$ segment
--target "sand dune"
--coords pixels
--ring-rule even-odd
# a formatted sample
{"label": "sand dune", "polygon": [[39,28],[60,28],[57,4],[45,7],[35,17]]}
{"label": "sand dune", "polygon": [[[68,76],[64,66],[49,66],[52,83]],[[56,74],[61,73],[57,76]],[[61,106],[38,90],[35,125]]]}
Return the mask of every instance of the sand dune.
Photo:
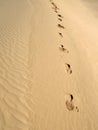
{"label": "sand dune", "polygon": [[98,79],[97,81],[98,74],[97,70],[98,66],[98,32],[97,1],[71,0],[64,0],[60,1],[56,0],[22,0],[24,1],[16,0],[0,0],[0,68],[0,130],[98,130],[98,106],[97,102],[98,94]]}

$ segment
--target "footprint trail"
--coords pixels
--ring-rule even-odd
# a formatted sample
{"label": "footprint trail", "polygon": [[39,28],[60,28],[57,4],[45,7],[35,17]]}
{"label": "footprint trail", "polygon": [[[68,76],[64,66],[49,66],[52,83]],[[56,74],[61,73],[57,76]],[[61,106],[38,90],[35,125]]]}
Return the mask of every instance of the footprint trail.
{"label": "footprint trail", "polygon": [[[59,30],[61,29],[65,29],[65,27],[62,22],[64,18],[62,14],[60,12],[60,8],[56,5],[57,4],[52,1],[54,0],[49,0],[52,6],[53,11],[57,14],[57,21],[58,19],[57,28],[58,26]],[[66,101],[65,102],[67,110],[72,111],[76,110],[74,111],[79,112],[79,110],[78,106],[75,106],[74,103],[74,96],[72,94],[68,94],[69,96],[69,98],[64,100]],[[65,52],[67,55],[69,52],[69,50],[65,48],[63,43],[64,41],[63,40],[64,36],[62,32],[58,32],[59,35],[61,39],[61,42],[59,46],[59,50],[64,53],[63,55],[65,56]],[[73,71],[72,72],[72,67],[69,63],[63,63],[65,64],[65,68],[64,69],[66,70],[67,74],[71,75]],[[62,61],[64,62],[64,60]]]}

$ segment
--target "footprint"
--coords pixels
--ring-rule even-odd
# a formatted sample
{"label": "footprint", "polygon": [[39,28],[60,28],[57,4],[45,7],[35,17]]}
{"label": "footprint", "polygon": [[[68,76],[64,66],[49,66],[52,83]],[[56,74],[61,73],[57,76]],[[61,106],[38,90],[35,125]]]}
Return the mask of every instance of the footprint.
{"label": "footprint", "polygon": [[57,19],[60,21],[62,21],[62,19],[60,18]]}
{"label": "footprint", "polygon": [[53,2],[50,3],[54,6],[55,6],[55,3]]}
{"label": "footprint", "polygon": [[57,9],[54,9],[54,12],[57,13],[58,13]]}
{"label": "footprint", "polygon": [[79,108],[76,106],[75,108],[77,112],[79,112]]}
{"label": "footprint", "polygon": [[65,29],[65,27],[60,24],[58,24],[59,29],[60,28]]}
{"label": "footprint", "polygon": [[54,0],[49,0],[52,5],[54,6],[56,4],[52,1]]}
{"label": "footprint", "polygon": [[76,110],[76,112],[79,112],[79,108],[77,106],[75,107],[74,103],[72,101],[68,101],[67,99],[66,103],[66,107],[69,111],[73,111]]}
{"label": "footprint", "polygon": [[74,100],[73,102],[74,98],[72,94],[66,94],[70,97],[68,98],[67,96],[65,99],[67,98],[66,103],[65,101],[66,107],[69,111],[73,111],[76,110],[76,112],[79,112],[79,108],[78,107],[74,105]]}
{"label": "footprint", "polygon": [[62,18],[64,17],[60,14],[58,14],[58,17]]}
{"label": "footprint", "polygon": [[72,74],[72,70],[70,64],[66,63],[65,64],[67,73]]}
{"label": "footprint", "polygon": [[58,11],[53,7],[51,8],[55,11],[54,12],[58,13]]}
{"label": "footprint", "polygon": [[73,111],[75,107],[74,106],[74,105],[72,101],[68,101],[67,99],[66,103],[66,107],[69,111]]}
{"label": "footprint", "polygon": [[63,45],[61,44],[59,48],[60,50],[64,52],[68,53],[70,52],[66,49],[65,49]]}
{"label": "footprint", "polygon": [[51,2],[52,5],[57,9],[59,9],[54,2]]}
{"label": "footprint", "polygon": [[63,36],[63,34],[59,32],[59,34],[62,38]]}

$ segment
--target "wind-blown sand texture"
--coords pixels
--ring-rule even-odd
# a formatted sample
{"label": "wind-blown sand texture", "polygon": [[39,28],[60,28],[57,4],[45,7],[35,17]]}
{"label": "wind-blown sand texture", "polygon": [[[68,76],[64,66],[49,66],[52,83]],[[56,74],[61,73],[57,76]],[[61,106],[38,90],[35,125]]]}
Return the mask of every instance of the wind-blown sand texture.
{"label": "wind-blown sand texture", "polygon": [[37,0],[0,0],[0,130],[98,130],[98,62],[98,3],[96,0]]}

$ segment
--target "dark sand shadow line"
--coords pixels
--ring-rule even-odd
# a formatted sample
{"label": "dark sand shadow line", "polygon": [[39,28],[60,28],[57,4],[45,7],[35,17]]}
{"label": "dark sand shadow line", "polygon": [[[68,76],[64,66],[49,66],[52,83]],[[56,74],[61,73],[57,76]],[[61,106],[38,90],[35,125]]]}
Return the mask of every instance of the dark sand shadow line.
{"label": "dark sand shadow line", "polygon": [[59,32],[58,33],[63,39],[63,34]]}
{"label": "dark sand shadow line", "polygon": [[67,73],[72,74],[72,72],[71,65],[67,63],[65,63]]}
{"label": "dark sand shadow line", "polygon": [[66,28],[62,25],[60,24],[56,25],[60,28],[64,29]]}
{"label": "dark sand shadow line", "polygon": [[60,14],[58,14],[58,17],[62,18],[64,17]]}

